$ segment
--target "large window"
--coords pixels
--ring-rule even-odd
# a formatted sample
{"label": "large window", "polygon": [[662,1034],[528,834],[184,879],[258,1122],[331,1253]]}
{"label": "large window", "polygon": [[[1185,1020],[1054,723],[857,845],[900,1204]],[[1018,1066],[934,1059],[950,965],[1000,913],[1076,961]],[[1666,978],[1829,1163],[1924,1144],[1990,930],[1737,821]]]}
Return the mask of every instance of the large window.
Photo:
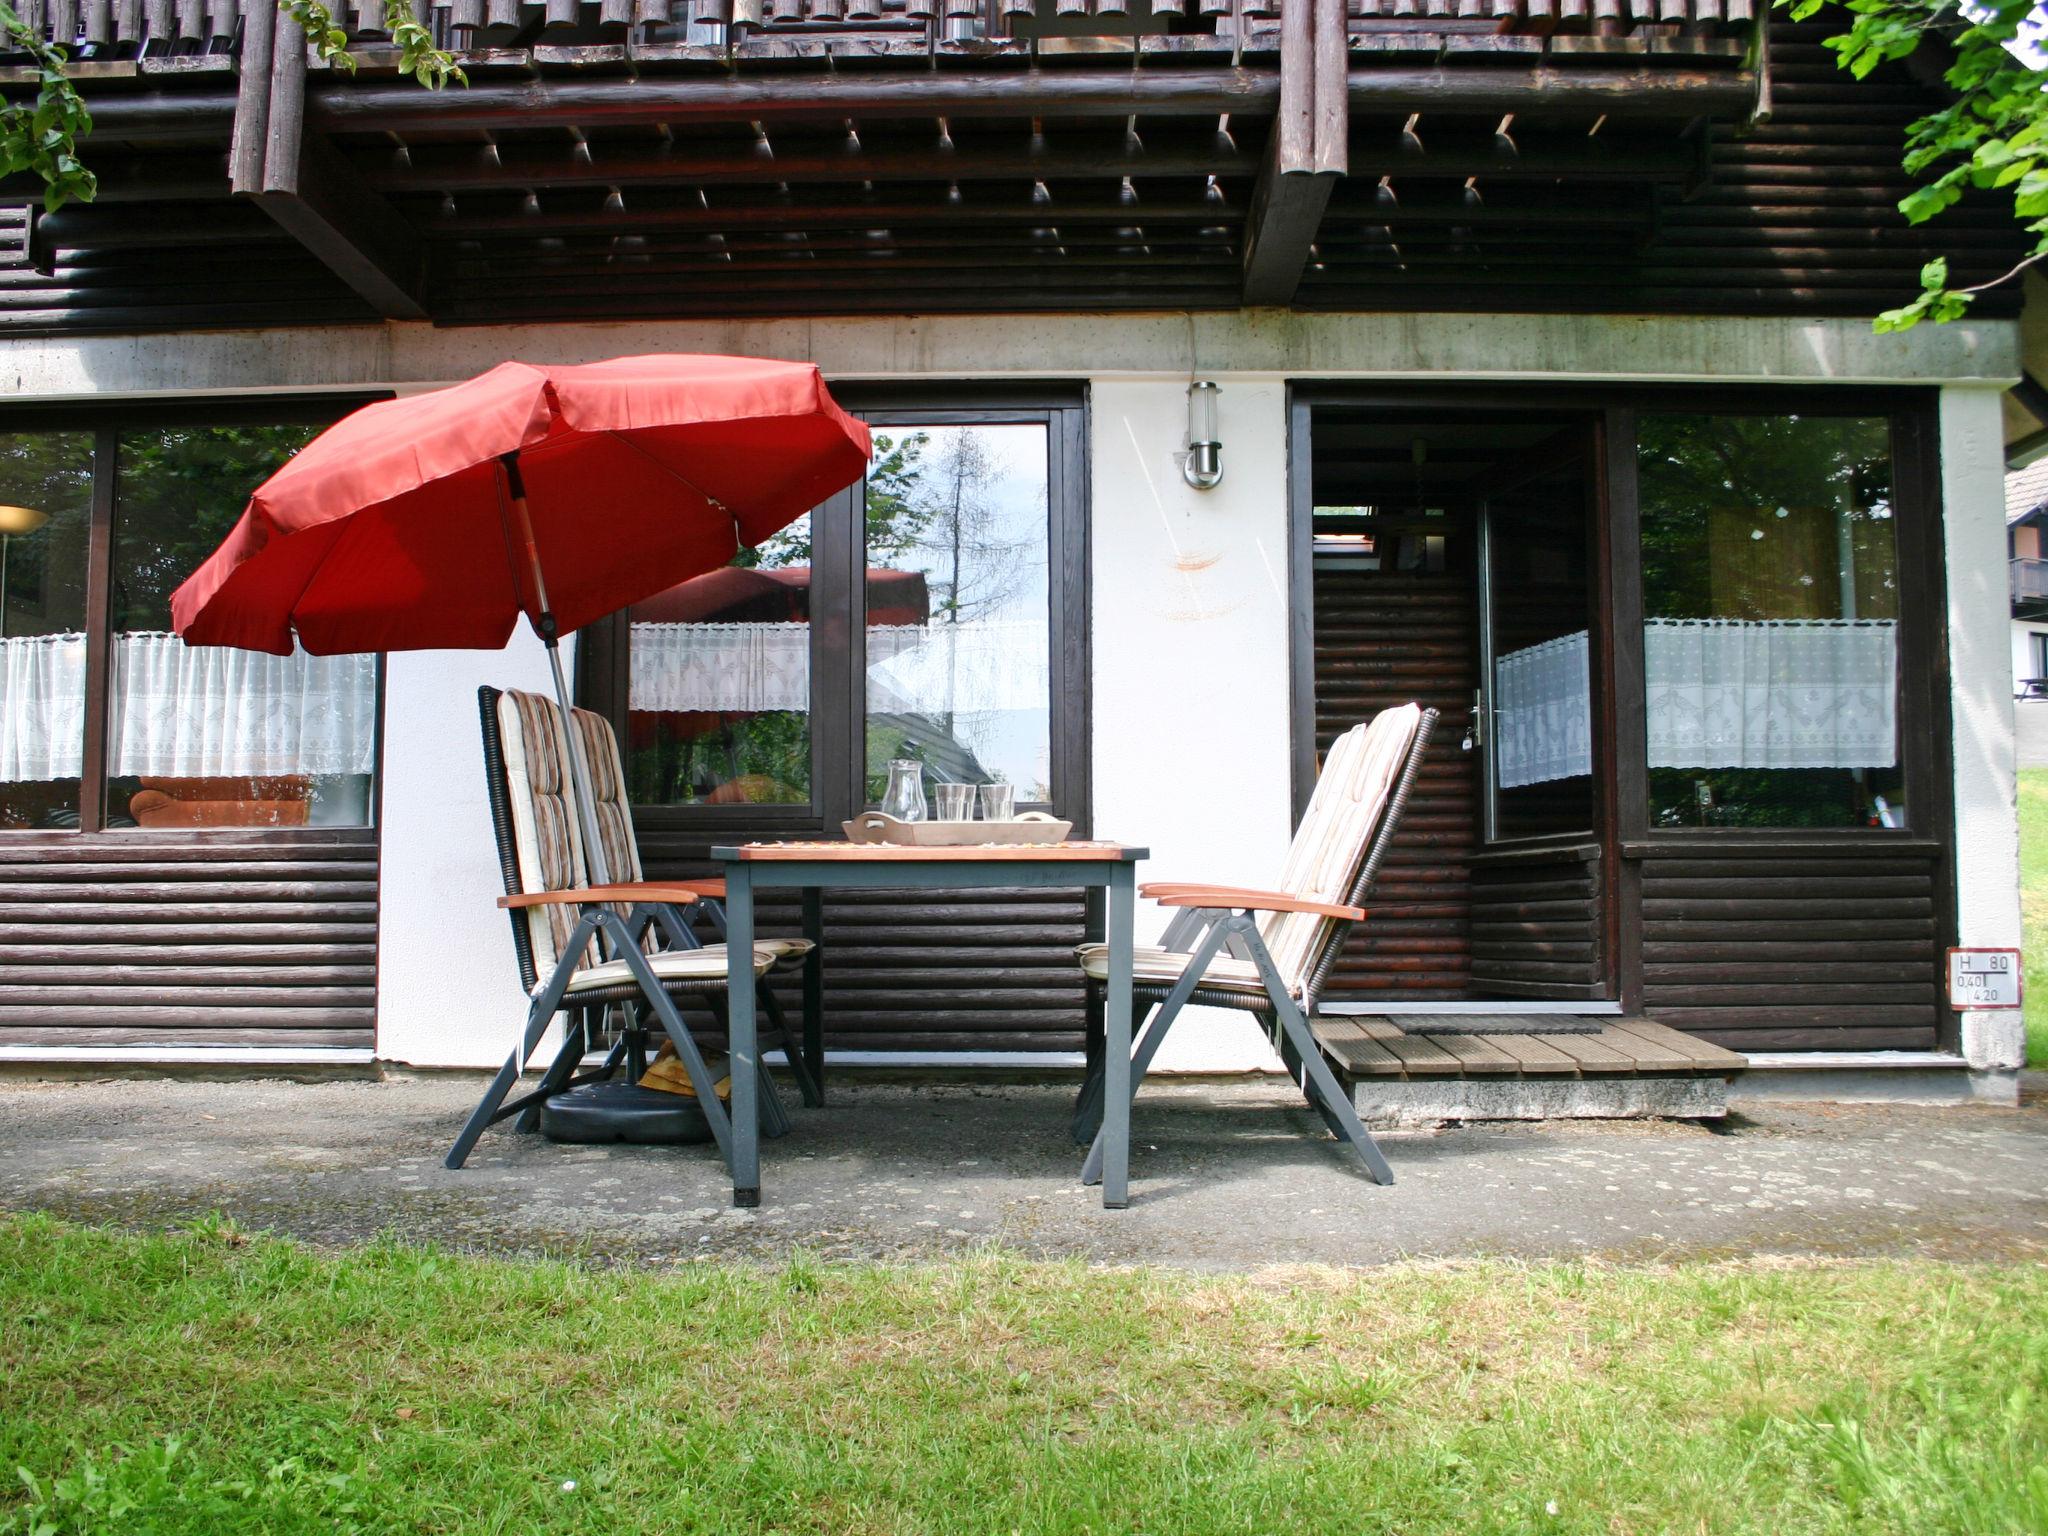
{"label": "large window", "polygon": [[94,438],[90,432],[0,432],[0,615],[0,829],[78,825],[85,735],[87,575],[94,465]]}
{"label": "large window", "polygon": [[170,631],[170,595],[231,529],[252,490],[319,430],[322,417],[113,423],[0,433],[0,500],[15,508],[0,524],[32,530],[4,535],[5,576],[0,576],[0,827],[19,829],[175,829],[363,826],[370,821],[377,727],[376,657],[275,657],[231,649],[188,647]]}
{"label": "large window", "polygon": [[1906,825],[1899,729],[1899,573],[1889,424],[1885,419],[1644,413],[1638,422],[1650,820],[1653,827],[1900,827]]}
{"label": "large window", "polygon": [[866,574],[865,674],[867,799],[880,800],[891,759],[921,760],[930,776],[947,782],[1010,783],[1019,802],[1051,801],[1048,432],[1043,424],[898,425],[876,426],[875,455],[865,484]]}
{"label": "large window", "polygon": [[867,408],[876,451],[865,480],[721,569],[636,604],[623,623],[588,630],[583,690],[620,723],[634,803],[706,823],[837,826],[835,821],[879,800],[891,759],[917,759],[928,782],[1011,783],[1017,804],[1077,808],[1085,776],[1078,634],[1084,608],[1078,550],[1084,518],[1076,490],[1081,412],[1078,405]]}

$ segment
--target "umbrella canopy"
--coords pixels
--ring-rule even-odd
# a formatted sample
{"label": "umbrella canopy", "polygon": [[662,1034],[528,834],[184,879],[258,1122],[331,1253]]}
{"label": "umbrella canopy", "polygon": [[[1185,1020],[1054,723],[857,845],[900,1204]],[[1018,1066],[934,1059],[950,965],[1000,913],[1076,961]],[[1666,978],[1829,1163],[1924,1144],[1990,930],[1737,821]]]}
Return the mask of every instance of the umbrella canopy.
{"label": "umbrella canopy", "polygon": [[733,357],[659,354],[564,367],[508,362],[460,386],[364,407],[325,432],[258,488],[228,539],[172,596],[173,626],[189,642],[289,654],[296,639],[311,654],[438,648],[499,649],[522,613],[545,635],[572,630],[725,562],[861,476],[869,453],[868,429],[833,402],[815,365]]}

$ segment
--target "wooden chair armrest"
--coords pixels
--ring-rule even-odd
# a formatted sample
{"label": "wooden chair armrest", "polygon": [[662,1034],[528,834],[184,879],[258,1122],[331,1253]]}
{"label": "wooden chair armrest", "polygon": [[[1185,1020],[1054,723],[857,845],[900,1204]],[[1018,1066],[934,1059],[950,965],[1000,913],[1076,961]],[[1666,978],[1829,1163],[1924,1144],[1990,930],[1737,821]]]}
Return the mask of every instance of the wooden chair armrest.
{"label": "wooden chair armrest", "polygon": [[610,902],[650,902],[682,906],[725,895],[723,880],[706,880],[699,882],[643,882],[501,896],[496,900],[499,908],[516,909],[544,905],[567,904],[583,905]]}
{"label": "wooden chair armrest", "polygon": [[1273,892],[1215,886],[1179,885],[1147,887],[1144,893],[1162,906],[1313,913],[1332,918],[1357,921],[1368,916],[1364,909]]}

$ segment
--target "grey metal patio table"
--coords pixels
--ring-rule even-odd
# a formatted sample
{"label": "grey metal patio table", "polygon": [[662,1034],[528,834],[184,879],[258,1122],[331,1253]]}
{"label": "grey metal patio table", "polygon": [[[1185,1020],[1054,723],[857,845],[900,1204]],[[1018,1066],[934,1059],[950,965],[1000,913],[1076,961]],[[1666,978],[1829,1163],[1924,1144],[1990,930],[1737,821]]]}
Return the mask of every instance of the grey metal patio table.
{"label": "grey metal patio table", "polygon": [[726,943],[732,979],[729,992],[733,1204],[753,1208],[760,1200],[756,1001],[745,961],[755,940],[755,892],[768,888],[802,891],[807,926],[816,925],[823,888],[948,890],[999,888],[1099,888],[1105,891],[1108,968],[1105,989],[1102,1201],[1106,1208],[1123,1208],[1128,1201],[1132,964],[1136,866],[1148,850],[1107,842],[1070,842],[1050,845],[930,847],[789,841],[712,848],[726,880]]}

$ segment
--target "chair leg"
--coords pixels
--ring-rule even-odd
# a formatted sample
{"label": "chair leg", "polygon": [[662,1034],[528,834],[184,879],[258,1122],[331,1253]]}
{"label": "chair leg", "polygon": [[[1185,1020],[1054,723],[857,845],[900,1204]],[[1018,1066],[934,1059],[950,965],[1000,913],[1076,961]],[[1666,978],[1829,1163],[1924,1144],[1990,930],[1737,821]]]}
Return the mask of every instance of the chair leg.
{"label": "chair leg", "polygon": [[823,1105],[822,1088],[813,1076],[802,1045],[789,1028],[788,1020],[766,979],[757,986],[757,997],[775,1035],[779,1041],[798,1084],[801,1101],[807,1108],[817,1108]]}
{"label": "chair leg", "polygon": [[578,957],[600,929],[602,919],[587,911],[572,931],[553,974],[530,1005],[527,1024],[518,1043],[492,1081],[443,1162],[451,1170],[460,1170],[484,1129],[497,1118],[505,1099],[522,1075],[525,1065],[560,1006]]}
{"label": "chair leg", "polygon": [[[1249,923],[1242,917],[1225,917],[1213,923],[1192,950],[1179,978],[1163,999],[1150,1027],[1139,1030],[1142,1019],[1134,1019],[1135,1046],[1132,1058],[1130,1088],[1133,1103],[1141,1083],[1173,1022],[1192,996],[1206,970],[1237,925]],[[1091,1152],[1084,1163],[1083,1183],[1097,1182],[1101,1172],[1101,1128],[1105,1074],[1097,1072],[1083,1088],[1083,1104],[1077,1108],[1074,1130],[1075,1143],[1092,1142]]]}
{"label": "chair leg", "polygon": [[544,1074],[531,1101],[514,1122],[519,1133],[530,1134],[538,1130],[542,1103],[565,1085],[589,1050],[590,1036],[588,1025],[590,1010],[577,1010],[569,1016],[560,1050]]}
{"label": "chair leg", "polygon": [[[1133,1086],[1143,1077],[1180,1008],[1168,998],[1167,1003],[1144,1004],[1134,1019],[1134,1034],[1138,1042],[1133,1055]],[[1072,1137],[1075,1145],[1088,1145],[1096,1139],[1102,1123],[1106,1077],[1102,1063],[1098,1061],[1085,1079],[1078,1097],[1072,1125]]]}
{"label": "chair leg", "polygon": [[823,922],[822,893],[817,887],[808,887],[801,894],[802,933],[812,946],[804,960],[802,972],[802,1046],[811,1081],[818,1095],[817,1104],[822,1107],[825,1083],[823,1027]]}
{"label": "chair leg", "polygon": [[[1278,1026],[1276,1039],[1307,1099],[1338,1138],[1347,1144],[1376,1183],[1389,1186],[1395,1181],[1390,1165],[1358,1118],[1350,1102],[1323,1059],[1306,1020],[1285,987],[1263,943],[1249,920],[1239,917],[1217,926],[1217,936],[1230,929],[1243,941],[1264,983]],[[1163,1016],[1146,1034],[1133,1063],[1133,1094],[1170,1020]],[[1099,1181],[1102,1168],[1102,1141],[1098,1132],[1083,1170],[1083,1183]],[[1170,995],[1166,1006],[1171,1007],[1176,999]]]}
{"label": "chair leg", "polygon": [[1106,994],[1102,987],[1091,982],[1086,989],[1084,1039],[1084,1076],[1075,1100],[1071,1129],[1072,1139],[1076,1145],[1085,1145],[1091,1140],[1100,1117],[1100,1098],[1104,1064]]}

